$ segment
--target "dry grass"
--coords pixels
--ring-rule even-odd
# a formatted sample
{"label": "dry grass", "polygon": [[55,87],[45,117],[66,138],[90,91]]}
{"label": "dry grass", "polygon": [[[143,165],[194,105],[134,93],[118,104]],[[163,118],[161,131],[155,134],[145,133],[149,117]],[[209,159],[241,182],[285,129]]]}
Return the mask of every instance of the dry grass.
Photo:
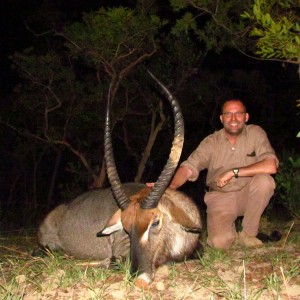
{"label": "dry grass", "polygon": [[56,254],[43,257],[33,258],[30,254],[34,246],[34,238],[30,235],[21,234],[8,237],[0,237],[0,299],[121,299],[245,299],[286,299],[291,300],[300,299],[300,224],[285,224],[283,230],[283,238],[279,243],[267,244],[262,248],[250,250],[238,247],[225,251],[217,251],[206,247],[204,257],[198,259],[164,267],[158,271],[154,281],[150,286],[149,290],[139,290],[132,283],[129,273],[129,262],[119,264],[115,270],[109,270],[99,267],[99,262],[84,262]]}

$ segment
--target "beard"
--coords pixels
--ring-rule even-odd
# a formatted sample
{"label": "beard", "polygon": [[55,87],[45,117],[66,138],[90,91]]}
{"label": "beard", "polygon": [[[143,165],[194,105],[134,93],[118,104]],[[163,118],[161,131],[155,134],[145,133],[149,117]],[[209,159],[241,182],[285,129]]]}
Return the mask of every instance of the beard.
{"label": "beard", "polygon": [[229,135],[236,136],[240,135],[244,128],[244,123],[242,126],[238,126],[233,129],[229,126],[228,125],[224,125],[224,128],[225,132],[229,134]]}

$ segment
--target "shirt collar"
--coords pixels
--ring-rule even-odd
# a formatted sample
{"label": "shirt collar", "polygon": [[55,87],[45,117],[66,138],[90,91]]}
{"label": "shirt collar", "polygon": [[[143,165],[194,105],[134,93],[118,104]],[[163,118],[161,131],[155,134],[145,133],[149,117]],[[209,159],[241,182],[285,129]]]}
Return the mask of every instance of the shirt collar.
{"label": "shirt collar", "polygon": [[[247,125],[246,123],[242,131],[238,137],[237,139],[238,141],[241,137],[246,136],[247,132]],[[222,137],[223,141],[228,141],[228,139],[226,135],[225,130],[224,128],[221,129]]]}

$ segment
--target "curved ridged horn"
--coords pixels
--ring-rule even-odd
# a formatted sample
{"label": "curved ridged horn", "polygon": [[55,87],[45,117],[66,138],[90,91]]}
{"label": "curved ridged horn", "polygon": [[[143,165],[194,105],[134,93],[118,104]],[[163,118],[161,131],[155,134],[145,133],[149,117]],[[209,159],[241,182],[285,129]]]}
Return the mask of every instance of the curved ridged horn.
{"label": "curved ridged horn", "polygon": [[104,154],[107,172],[108,177],[112,188],[113,193],[120,208],[123,210],[127,208],[130,202],[129,197],[125,193],[121,186],[121,182],[118,175],[117,170],[115,163],[112,145],[111,136],[110,112],[111,98],[111,85],[109,89],[107,101],[106,117],[105,121],[104,140]]}
{"label": "curved ridged horn", "polygon": [[162,89],[171,105],[173,111],[174,121],[174,138],[172,144],[172,146],[168,160],[162,172],[154,186],[148,196],[139,204],[142,209],[149,209],[157,207],[157,206],[171,179],[177,167],[179,161],[183,146],[184,138],[184,123],[180,106],[178,102],[167,88],[148,70],[148,72],[150,75],[158,84]]}

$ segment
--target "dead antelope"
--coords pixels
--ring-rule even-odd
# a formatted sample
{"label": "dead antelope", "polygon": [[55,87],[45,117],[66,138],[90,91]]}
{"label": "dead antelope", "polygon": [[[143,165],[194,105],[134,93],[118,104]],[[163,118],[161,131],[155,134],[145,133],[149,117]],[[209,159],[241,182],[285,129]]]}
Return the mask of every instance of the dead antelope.
{"label": "dead antelope", "polygon": [[105,128],[105,134],[104,149],[107,172],[110,183],[117,202],[120,208],[111,218],[106,227],[101,230],[98,234],[99,236],[108,235],[124,229],[129,234],[131,246],[130,248],[131,270],[132,274],[137,274],[136,285],[140,287],[145,287],[152,281],[157,267],[169,261],[179,261],[192,256],[196,250],[200,250],[201,246],[199,240],[199,236],[202,226],[199,212],[196,206],[190,198],[178,191],[167,188],[177,166],[182,150],[184,138],[184,125],[181,110],[178,102],[172,95],[168,89],[149,72],[151,76],[158,84],[162,89],[172,107],[174,120],[174,137],[169,157],[167,162],[160,176],[152,189],[145,188],[129,198],[122,188],[115,164],[111,139],[110,126],[110,94],[109,92]]}
{"label": "dead antelope", "polygon": [[78,197],[67,204],[62,204],[49,213],[40,226],[38,232],[38,241],[41,246],[48,247],[53,250],[59,249],[78,258],[103,260],[121,256],[130,256],[132,274],[137,274],[136,285],[140,287],[145,287],[152,281],[156,270],[161,265],[170,261],[180,261],[202,252],[202,247],[199,241],[199,234],[202,228],[202,224],[199,212],[193,201],[187,196],[180,192],[167,188],[179,161],[183,145],[184,135],[184,127],[182,115],[178,102],[167,89],[150,73],[152,77],[161,87],[172,107],[175,125],[173,142],[169,158],[160,176],[152,189],[147,188],[141,184],[127,184],[121,185],[115,164],[111,140],[109,102],[107,108],[105,130],[105,157],[107,172],[115,199],[109,189],[92,190]]}

